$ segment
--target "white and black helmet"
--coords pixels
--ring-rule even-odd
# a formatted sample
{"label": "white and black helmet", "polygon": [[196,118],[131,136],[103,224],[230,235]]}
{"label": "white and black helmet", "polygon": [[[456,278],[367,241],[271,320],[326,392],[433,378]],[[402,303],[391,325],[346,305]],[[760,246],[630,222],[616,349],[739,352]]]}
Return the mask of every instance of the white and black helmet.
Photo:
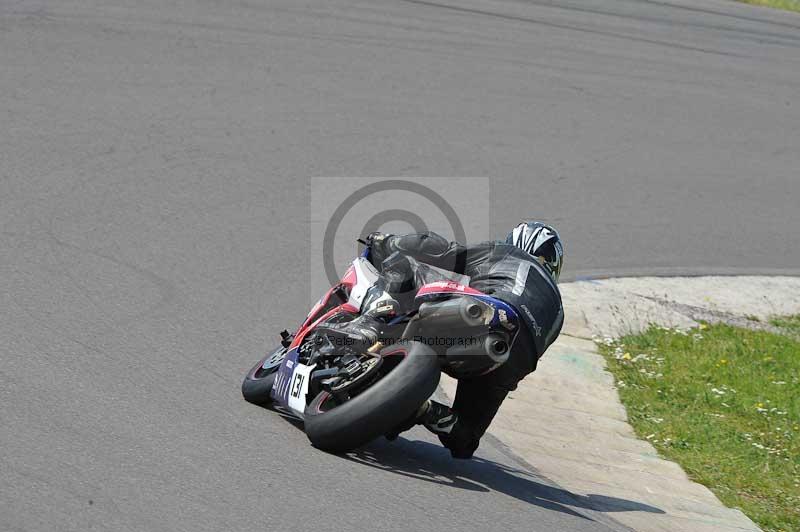
{"label": "white and black helmet", "polygon": [[506,243],[513,245],[535,256],[539,261],[549,272],[555,281],[558,280],[563,264],[563,246],[557,231],[552,227],[542,222],[532,221],[519,223],[507,237]]}

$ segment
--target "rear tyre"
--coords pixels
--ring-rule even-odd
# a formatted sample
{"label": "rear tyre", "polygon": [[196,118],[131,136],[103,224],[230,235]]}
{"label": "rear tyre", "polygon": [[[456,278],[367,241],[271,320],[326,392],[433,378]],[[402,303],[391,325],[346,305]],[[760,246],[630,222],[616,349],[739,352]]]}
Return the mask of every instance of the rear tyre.
{"label": "rear tyre", "polygon": [[440,376],[440,363],[434,351],[424,344],[411,341],[406,347],[385,348],[381,355],[398,356],[404,355],[403,359],[386,375],[366,390],[342,404],[336,405],[331,395],[324,391],[317,395],[305,409],[305,431],[313,446],[328,452],[341,453],[355,449],[389,432],[414,414],[419,408],[436,390]]}
{"label": "rear tyre", "polygon": [[248,372],[242,383],[242,394],[245,400],[251,403],[261,406],[269,406],[272,402],[271,391],[279,368],[286,354],[287,348],[280,347],[263,358]]}

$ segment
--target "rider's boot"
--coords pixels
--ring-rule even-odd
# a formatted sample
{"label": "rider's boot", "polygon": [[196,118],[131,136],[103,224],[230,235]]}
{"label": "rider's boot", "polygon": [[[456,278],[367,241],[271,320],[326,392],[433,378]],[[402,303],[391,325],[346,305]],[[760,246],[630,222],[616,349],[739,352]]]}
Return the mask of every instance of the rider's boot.
{"label": "rider's boot", "polygon": [[421,416],[419,422],[435,434],[446,434],[450,433],[458,418],[457,414],[447,405],[429,399],[423,407],[426,407],[424,412]]}
{"label": "rider's boot", "polygon": [[457,415],[447,406],[432,400],[428,400],[407,420],[384,436],[390,441],[393,441],[403,432],[412,428],[418,424],[422,424],[432,432],[436,434],[447,434],[451,431],[457,420]]}

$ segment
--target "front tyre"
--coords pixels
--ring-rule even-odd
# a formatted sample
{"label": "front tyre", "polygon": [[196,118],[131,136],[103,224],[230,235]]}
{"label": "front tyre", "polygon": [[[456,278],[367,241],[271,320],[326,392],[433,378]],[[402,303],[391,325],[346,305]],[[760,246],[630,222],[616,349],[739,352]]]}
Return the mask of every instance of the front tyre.
{"label": "front tyre", "polygon": [[272,403],[271,392],[278,371],[287,351],[285,347],[280,347],[263,358],[248,372],[242,383],[242,394],[245,400],[251,403],[261,406],[267,406]]}
{"label": "front tyre", "polygon": [[314,446],[325,451],[336,453],[346,452],[359,447],[389,432],[403,422],[409,419],[436,390],[440,376],[440,364],[434,351],[424,344],[413,341],[402,347],[385,348],[380,354],[385,357],[402,356],[402,360],[384,376],[366,390],[341,404],[335,404],[333,395],[325,391],[318,394],[307,406],[304,413],[306,434]]}

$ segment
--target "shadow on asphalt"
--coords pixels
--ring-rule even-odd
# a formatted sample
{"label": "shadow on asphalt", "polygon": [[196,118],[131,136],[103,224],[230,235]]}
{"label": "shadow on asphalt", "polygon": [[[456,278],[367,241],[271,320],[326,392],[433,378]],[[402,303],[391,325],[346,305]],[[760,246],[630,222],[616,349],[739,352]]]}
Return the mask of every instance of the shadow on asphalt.
{"label": "shadow on asphalt", "polygon": [[[400,437],[394,443],[381,438],[356,451],[339,456],[355,463],[451,488],[482,492],[494,491],[543,508],[587,519],[591,518],[572,509],[579,508],[603,513],[637,511],[660,514],[666,513],[661,509],[644,503],[597,494],[580,495],[549,484],[547,480],[523,469],[515,468],[476,456],[469,460],[457,460],[452,458],[448,450],[438,444],[417,440],[410,440]],[[303,422],[274,408],[268,408],[299,430],[303,430]]]}
{"label": "shadow on asphalt", "polygon": [[392,443],[381,440],[372,443],[364,448],[343,456],[350,461],[450,488],[484,492],[495,491],[543,508],[576,516],[586,519],[590,518],[575,511],[571,508],[580,508],[601,512],[615,512],[638,511],[663,514],[663,510],[646,504],[619,498],[595,494],[584,496],[547,484],[546,480],[522,469],[518,469],[476,456],[469,460],[453,460],[448,451],[439,445],[423,441],[412,441],[401,438]]}

